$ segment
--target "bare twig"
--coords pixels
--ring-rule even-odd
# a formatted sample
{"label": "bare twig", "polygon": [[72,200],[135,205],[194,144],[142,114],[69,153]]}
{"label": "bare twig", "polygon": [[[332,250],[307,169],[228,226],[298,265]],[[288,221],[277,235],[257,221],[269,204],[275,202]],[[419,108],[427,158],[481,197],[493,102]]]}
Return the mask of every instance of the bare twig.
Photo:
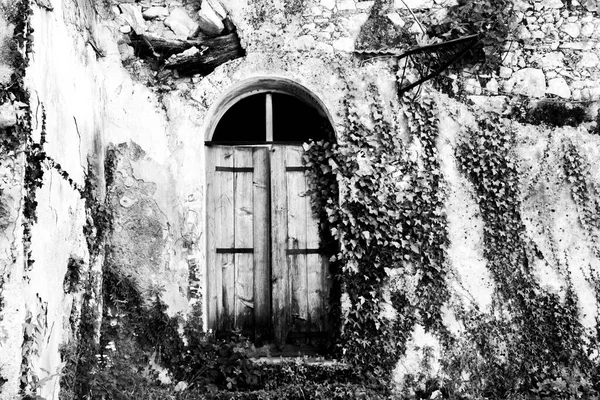
{"label": "bare twig", "polygon": [[404,0],[401,0],[401,1],[408,10],[419,26],[425,36],[426,32],[422,25],[412,10],[406,3]]}

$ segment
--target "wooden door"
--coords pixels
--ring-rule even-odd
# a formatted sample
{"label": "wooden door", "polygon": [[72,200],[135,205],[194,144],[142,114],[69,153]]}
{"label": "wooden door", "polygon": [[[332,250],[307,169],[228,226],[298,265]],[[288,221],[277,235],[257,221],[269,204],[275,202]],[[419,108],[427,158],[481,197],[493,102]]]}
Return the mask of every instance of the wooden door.
{"label": "wooden door", "polygon": [[253,336],[258,340],[270,331],[270,297],[269,206],[268,149],[264,148],[215,146],[209,149],[207,196],[208,270],[208,310],[209,326],[218,332],[223,331],[241,330],[244,334]]}
{"label": "wooden door", "polygon": [[269,148],[211,147],[208,181],[208,294],[209,326],[218,331],[240,329],[244,332],[255,332],[257,338],[273,335],[277,345],[281,348],[290,336],[307,337],[321,335],[328,330],[327,313],[329,286],[327,257],[320,254],[317,222],[312,213],[305,172],[302,160],[303,148],[298,145],[273,145]]}
{"label": "wooden door", "polygon": [[319,251],[318,223],[312,212],[305,171],[302,160],[303,148],[297,145],[273,145],[271,157],[272,252],[272,270],[273,324],[276,343],[280,348],[291,335],[302,340],[321,335],[328,330],[327,311],[329,290],[328,267],[328,258]]}

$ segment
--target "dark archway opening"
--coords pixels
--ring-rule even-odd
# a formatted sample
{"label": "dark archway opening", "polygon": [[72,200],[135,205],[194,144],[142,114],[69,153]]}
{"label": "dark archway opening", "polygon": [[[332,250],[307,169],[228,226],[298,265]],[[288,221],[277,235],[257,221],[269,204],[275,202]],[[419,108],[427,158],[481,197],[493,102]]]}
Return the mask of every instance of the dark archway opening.
{"label": "dark archway opening", "polygon": [[233,145],[253,142],[257,144],[274,142],[287,143],[302,143],[311,140],[333,140],[334,136],[332,127],[327,117],[321,113],[318,109],[298,98],[288,94],[267,92],[251,95],[237,102],[226,111],[215,129],[212,140],[213,144],[228,144]]}

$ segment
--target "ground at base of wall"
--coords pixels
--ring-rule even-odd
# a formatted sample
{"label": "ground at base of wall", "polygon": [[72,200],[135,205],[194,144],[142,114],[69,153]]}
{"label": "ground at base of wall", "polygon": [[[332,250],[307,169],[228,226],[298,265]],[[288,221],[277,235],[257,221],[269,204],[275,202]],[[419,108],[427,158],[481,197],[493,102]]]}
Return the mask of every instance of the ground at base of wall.
{"label": "ground at base of wall", "polygon": [[[151,376],[145,378],[140,375],[138,379],[126,388],[120,387],[118,391],[104,393],[103,398],[137,400],[171,399],[176,400],[215,399],[241,399],[245,400],[256,399],[268,400],[273,399],[383,399],[390,398],[390,391],[386,384],[379,384],[371,378],[356,373],[356,369],[351,368],[346,364],[332,361],[314,360],[303,358],[275,358],[251,360],[245,357],[239,358],[230,354],[227,360],[220,360],[223,372],[227,377],[225,382],[214,384],[201,379],[189,386],[187,382],[174,382],[167,384],[162,384]],[[247,363],[233,362],[245,359],[251,361]],[[118,382],[113,382],[115,387],[120,386]]]}

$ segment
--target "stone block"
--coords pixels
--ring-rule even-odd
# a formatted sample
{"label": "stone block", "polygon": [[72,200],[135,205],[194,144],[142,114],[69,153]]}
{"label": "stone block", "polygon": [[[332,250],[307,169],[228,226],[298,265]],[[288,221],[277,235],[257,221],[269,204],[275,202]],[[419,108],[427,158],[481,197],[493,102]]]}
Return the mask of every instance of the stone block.
{"label": "stone block", "polygon": [[600,61],[598,55],[592,52],[583,52],[581,55],[582,58],[578,64],[579,69],[580,68],[594,68],[598,67]]}
{"label": "stone block", "polygon": [[531,68],[524,68],[513,73],[512,77],[505,83],[505,90],[513,93],[531,97],[544,97],[546,92],[546,83],[544,74],[541,69]]}
{"label": "stone block", "polygon": [[200,11],[198,12],[199,20],[199,26],[201,31],[209,35],[216,36],[223,32],[224,28],[223,19],[211,5],[209,1],[203,1]]}
{"label": "stone block", "polygon": [[480,83],[477,79],[473,78],[467,78],[464,84],[465,86],[465,91],[470,94],[480,95],[481,93],[481,87]]}
{"label": "stone block", "polygon": [[561,67],[564,63],[564,57],[563,53],[559,52],[551,52],[544,55],[539,62],[539,66],[545,70],[550,69]]}
{"label": "stone block", "polygon": [[561,28],[562,31],[573,38],[575,38],[579,37],[580,33],[580,29],[579,24],[578,24],[574,22],[571,22],[564,24]]}
{"label": "stone block", "polygon": [[587,11],[592,12],[600,10],[600,2],[597,0],[584,0],[581,2],[583,6]]}
{"label": "stone block", "polygon": [[405,22],[400,16],[398,13],[394,12],[395,13],[390,13],[386,15],[389,20],[395,25],[399,27],[403,27],[406,23]]}
{"label": "stone block", "polygon": [[158,18],[166,18],[169,14],[169,10],[165,7],[151,7],[143,11],[142,15],[144,19],[148,20]]}
{"label": "stone block", "polygon": [[518,38],[525,41],[529,40],[531,38],[531,34],[527,28],[526,26],[522,25],[518,28],[517,33],[517,38]]}
{"label": "stone block", "polygon": [[513,73],[513,71],[512,69],[507,67],[501,66],[499,72],[499,74],[500,78],[507,79],[511,77]]}
{"label": "stone block", "polygon": [[121,16],[129,25],[134,30],[136,34],[141,35],[146,31],[146,24],[145,22],[139,6],[132,4],[120,4],[119,6],[121,10]]}
{"label": "stone block", "polygon": [[593,23],[588,23],[584,25],[581,30],[581,35],[586,37],[590,37],[593,35],[595,28]]}
{"label": "stone block", "polygon": [[491,93],[493,94],[497,94],[499,89],[499,85],[497,80],[495,78],[491,78],[486,85],[486,90]]}
{"label": "stone block", "polygon": [[356,5],[354,0],[337,0],[337,6],[338,10],[354,10],[356,9]]}
{"label": "stone block", "polygon": [[168,18],[165,19],[164,24],[168,27],[175,33],[178,38],[185,40],[191,35],[198,29],[198,25],[188,14],[186,10],[183,7],[173,8]]}
{"label": "stone block", "polygon": [[565,79],[561,77],[557,78],[551,79],[548,82],[547,94],[553,94],[566,99],[571,97],[571,92],[569,87]]}
{"label": "stone block", "polygon": [[346,52],[350,52],[354,51],[354,40],[351,38],[342,38],[338,39],[333,42],[333,46],[336,51]]}
{"label": "stone block", "polygon": [[321,0],[321,6],[325,7],[327,9],[331,10],[335,7],[336,3],[336,1],[334,0]]}
{"label": "stone block", "polygon": [[558,9],[564,7],[564,5],[562,1],[560,0],[545,0],[543,3],[543,4],[545,8],[554,9]]}
{"label": "stone block", "polygon": [[358,9],[364,10],[367,9],[371,8],[374,4],[374,1],[359,1],[356,5]]}

